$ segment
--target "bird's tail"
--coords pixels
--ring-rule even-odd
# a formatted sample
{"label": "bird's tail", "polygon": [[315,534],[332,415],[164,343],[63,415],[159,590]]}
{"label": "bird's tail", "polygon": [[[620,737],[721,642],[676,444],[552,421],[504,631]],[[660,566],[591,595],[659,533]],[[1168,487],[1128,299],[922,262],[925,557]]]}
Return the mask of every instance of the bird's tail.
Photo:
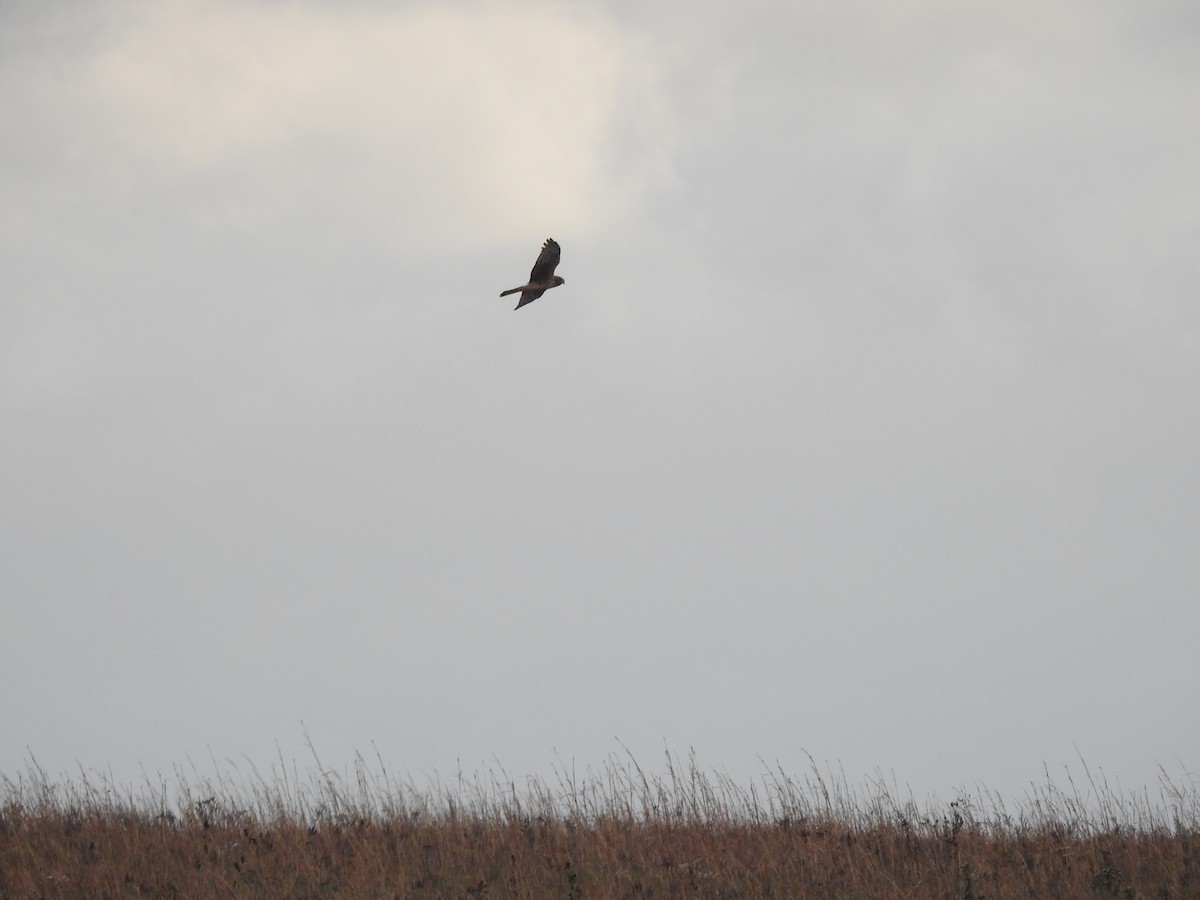
{"label": "bird's tail", "polygon": [[501,292],[500,296],[503,297],[512,294],[520,292],[522,288],[514,288]]}

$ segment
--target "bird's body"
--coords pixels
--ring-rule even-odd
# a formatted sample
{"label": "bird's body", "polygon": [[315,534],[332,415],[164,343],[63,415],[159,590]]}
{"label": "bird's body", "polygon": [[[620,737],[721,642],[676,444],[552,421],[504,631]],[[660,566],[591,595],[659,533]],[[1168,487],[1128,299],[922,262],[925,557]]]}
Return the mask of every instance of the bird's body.
{"label": "bird's body", "polygon": [[518,309],[542,296],[545,291],[565,283],[562,277],[553,274],[560,260],[561,252],[559,244],[554,239],[547,239],[533,267],[527,284],[511,289],[503,291],[501,297],[520,292],[521,297],[515,309]]}

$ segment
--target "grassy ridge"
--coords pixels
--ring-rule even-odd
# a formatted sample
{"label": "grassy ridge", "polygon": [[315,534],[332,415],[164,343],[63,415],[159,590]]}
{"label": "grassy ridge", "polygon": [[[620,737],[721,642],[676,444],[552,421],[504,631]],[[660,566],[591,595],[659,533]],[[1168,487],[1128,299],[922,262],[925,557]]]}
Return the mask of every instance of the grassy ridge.
{"label": "grassy ridge", "polygon": [[0,897],[663,897],[887,897],[948,898],[1071,897],[1200,898],[1200,798],[1194,778],[1182,789],[1163,776],[1159,799],[1117,795],[1089,779],[1086,792],[1039,787],[1011,812],[995,796],[961,796],[948,804],[919,806],[878,782],[861,792],[815,771],[800,782],[775,772],[750,789],[668,757],[666,775],[648,777],[631,758],[581,780],[561,771],[553,785],[530,780],[519,790],[504,772],[420,790],[362,762],[346,780],[315,767],[305,781],[277,769],[270,780],[229,776],[146,788],[136,797],[90,778],[54,783],[34,765],[16,778],[5,778],[0,796]]}

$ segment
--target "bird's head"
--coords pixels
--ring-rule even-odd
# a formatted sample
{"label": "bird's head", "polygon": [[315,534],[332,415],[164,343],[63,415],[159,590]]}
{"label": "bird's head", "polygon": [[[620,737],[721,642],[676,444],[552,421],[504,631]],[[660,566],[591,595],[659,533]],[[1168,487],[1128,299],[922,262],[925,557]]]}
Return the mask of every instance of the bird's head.
{"label": "bird's head", "polygon": [[560,276],[553,276],[553,286],[559,286],[565,284],[565,279]]}

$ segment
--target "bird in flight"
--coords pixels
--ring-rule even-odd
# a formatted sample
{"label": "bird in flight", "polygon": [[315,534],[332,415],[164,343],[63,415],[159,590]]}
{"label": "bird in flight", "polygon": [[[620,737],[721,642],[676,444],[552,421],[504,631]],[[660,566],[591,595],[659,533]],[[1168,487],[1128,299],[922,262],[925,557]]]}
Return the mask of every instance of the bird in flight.
{"label": "bird in flight", "polygon": [[518,309],[542,296],[545,291],[565,283],[562,277],[553,274],[560,260],[561,251],[558,243],[551,238],[546,240],[532,269],[528,284],[501,292],[500,297],[519,292],[521,296],[515,309]]}

